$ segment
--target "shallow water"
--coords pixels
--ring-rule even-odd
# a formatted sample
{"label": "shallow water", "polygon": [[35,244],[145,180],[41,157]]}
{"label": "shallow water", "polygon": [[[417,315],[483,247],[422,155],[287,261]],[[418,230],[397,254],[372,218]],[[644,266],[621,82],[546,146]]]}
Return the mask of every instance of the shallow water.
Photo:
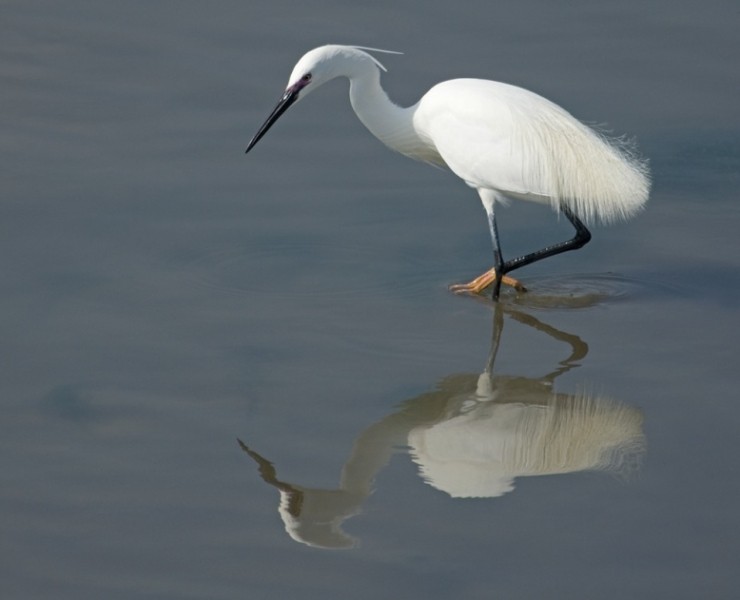
{"label": "shallow water", "polygon": [[[535,0],[457,5],[401,1],[369,5],[257,2],[5,2],[0,60],[3,185],[0,245],[2,422],[1,429],[2,598],[451,598],[733,598],[738,586],[738,374],[736,354],[740,295],[736,193],[740,169],[737,12],[734,2],[575,2],[565,7]],[[654,172],[654,192],[646,212],[630,223],[596,230],[588,247],[520,271],[529,294],[506,293],[498,312],[488,300],[452,295],[446,288],[491,266],[485,218],[475,194],[450,175],[389,153],[359,125],[338,82],[292,109],[247,158],[244,145],[272,108],[295,61],[305,50],[328,41],[404,50],[405,56],[384,56],[388,93],[406,105],[439,79],[477,75],[524,85],[561,103],[578,116],[636,137]],[[499,224],[507,256],[569,236],[568,226],[540,207],[518,204],[501,211]]]}

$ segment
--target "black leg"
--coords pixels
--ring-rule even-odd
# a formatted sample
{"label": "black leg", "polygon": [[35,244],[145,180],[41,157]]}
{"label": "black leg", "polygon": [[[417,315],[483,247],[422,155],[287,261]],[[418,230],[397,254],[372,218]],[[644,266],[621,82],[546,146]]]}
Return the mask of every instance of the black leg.
{"label": "black leg", "polygon": [[[533,263],[548,257],[572,250],[579,249],[589,242],[591,238],[591,234],[581,220],[564,204],[561,204],[561,210],[575,228],[576,232],[575,236],[571,239],[557,244],[552,245],[526,255],[507,261],[501,266],[500,276],[519,268]],[[497,281],[499,276],[499,268],[497,264]],[[497,297],[494,290],[494,298]]]}
{"label": "black leg", "polygon": [[493,246],[494,260],[495,278],[492,291],[492,300],[498,301],[503,276],[505,273],[504,268],[505,266],[500,249],[498,230],[494,210],[487,211],[489,228]]}

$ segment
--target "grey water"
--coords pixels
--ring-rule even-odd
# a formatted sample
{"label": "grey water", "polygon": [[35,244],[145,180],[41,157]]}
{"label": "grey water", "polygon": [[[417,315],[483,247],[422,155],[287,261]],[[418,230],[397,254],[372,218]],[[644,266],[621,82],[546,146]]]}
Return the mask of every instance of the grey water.
{"label": "grey water", "polygon": [[[740,581],[738,334],[740,330],[740,176],[740,12],[735,1],[411,2],[345,3],[313,0],[62,2],[9,0],[0,6],[0,182],[0,597],[9,599],[254,598],[736,598]],[[591,245],[518,271],[531,292],[505,295],[499,307],[446,290],[491,266],[486,220],[476,194],[450,174],[393,154],[365,131],[350,109],[345,82],[333,82],[292,108],[247,157],[243,148],[279,98],[295,60],[323,43],[346,43],[404,51],[385,56],[383,82],[393,100],[408,106],[435,82],[462,75],[496,79],[527,87],[559,103],[583,120],[635,138],[653,173],[654,188],[647,210],[631,222],[595,230]],[[511,257],[570,236],[568,225],[540,206],[515,203],[499,212],[503,251]]]}

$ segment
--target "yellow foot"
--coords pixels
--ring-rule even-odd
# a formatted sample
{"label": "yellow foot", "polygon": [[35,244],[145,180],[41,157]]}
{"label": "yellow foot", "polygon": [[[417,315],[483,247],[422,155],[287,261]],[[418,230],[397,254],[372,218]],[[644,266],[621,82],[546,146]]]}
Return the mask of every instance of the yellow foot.
{"label": "yellow foot", "polygon": [[[454,284],[449,287],[450,291],[457,293],[469,293],[478,294],[494,282],[496,275],[495,269],[491,269],[470,282],[466,284]],[[520,292],[525,292],[526,288],[517,280],[504,274],[502,278],[502,283],[511,287]]]}

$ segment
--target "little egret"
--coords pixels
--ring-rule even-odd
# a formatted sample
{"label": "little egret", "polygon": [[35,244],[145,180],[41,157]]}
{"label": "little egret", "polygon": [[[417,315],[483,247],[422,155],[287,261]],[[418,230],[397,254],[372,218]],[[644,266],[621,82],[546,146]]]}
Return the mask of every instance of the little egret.
{"label": "little egret", "polygon": [[[453,290],[479,293],[493,283],[492,298],[497,300],[502,282],[523,292],[524,288],[517,280],[507,276],[509,272],[547,257],[582,247],[592,236],[583,221],[607,223],[631,217],[643,207],[648,198],[650,185],[648,168],[621,139],[609,139],[583,124],[559,106],[532,92],[509,84],[479,79],[455,79],[436,84],[413,106],[404,109],[391,102],[380,84],[380,70],[386,70],[380,62],[364,50],[386,52],[375,49],[341,45],[326,45],[310,51],[299,60],[290,76],[287,88],[273,111],[248,144],[248,153],[287,109],[314,89],[337,77],[348,77],[350,102],[359,119],[376,137],[390,148],[414,159],[449,169],[478,192],[486,212],[494,253],[494,267],[467,284],[451,286]],[[575,236],[571,239],[507,261],[502,258],[494,207],[508,199],[522,199],[548,205],[565,216],[575,228]]]}

